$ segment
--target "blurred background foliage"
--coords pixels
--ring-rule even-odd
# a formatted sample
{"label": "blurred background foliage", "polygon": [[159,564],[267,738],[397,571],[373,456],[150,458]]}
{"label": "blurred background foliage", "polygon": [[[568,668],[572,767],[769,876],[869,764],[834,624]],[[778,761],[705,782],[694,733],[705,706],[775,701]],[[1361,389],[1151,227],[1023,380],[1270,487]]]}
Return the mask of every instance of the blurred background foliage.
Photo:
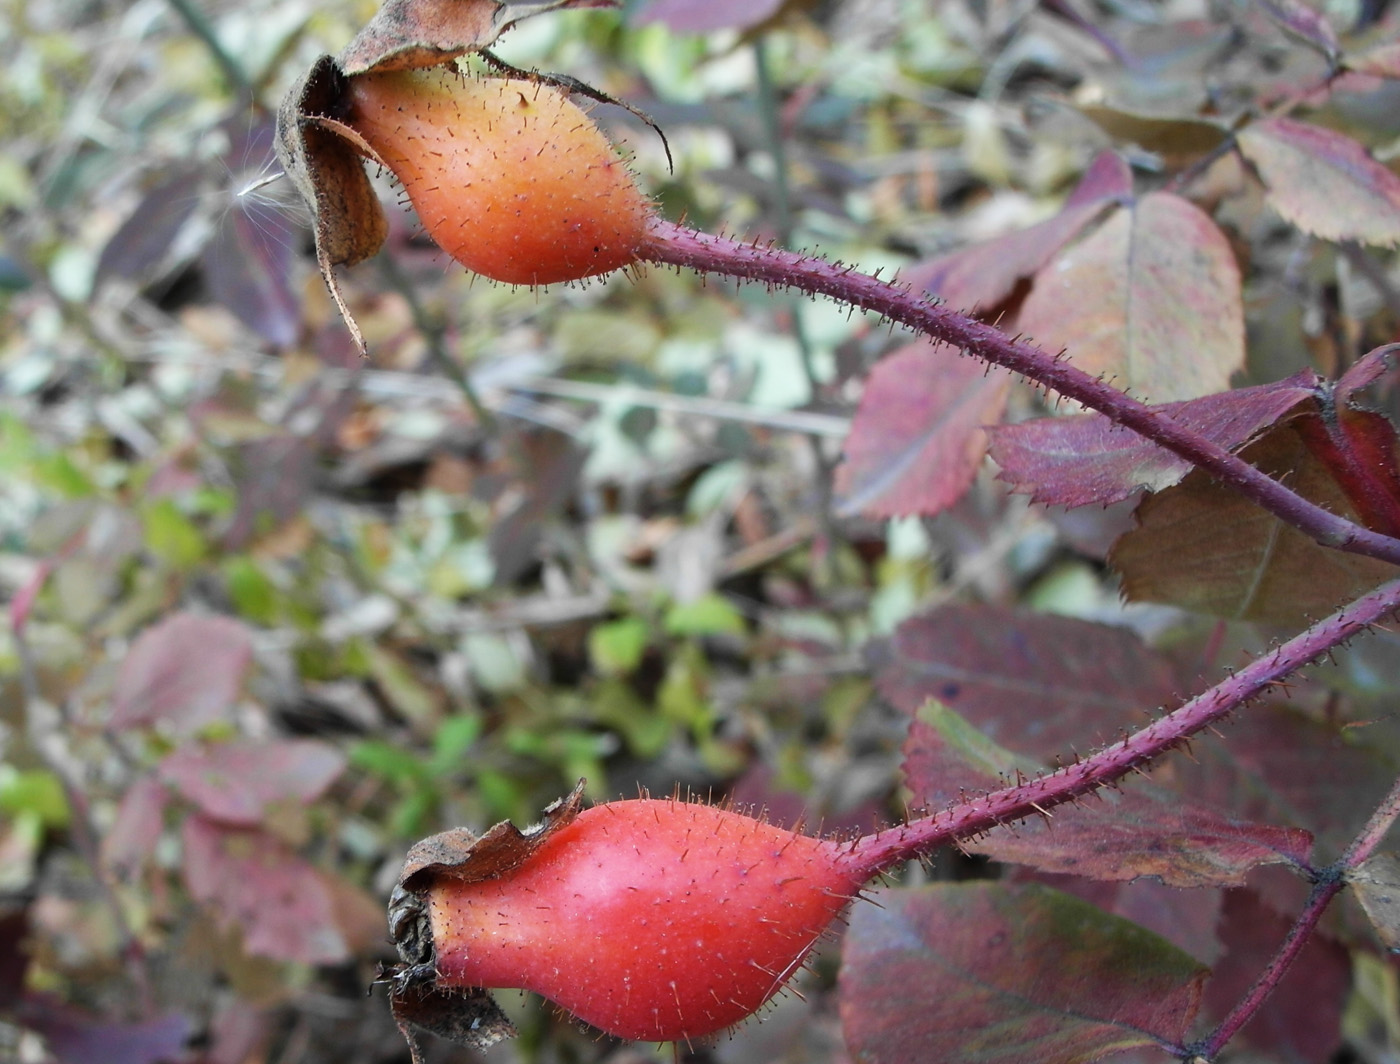
{"label": "blurred background foliage", "polygon": [[[0,1056],[144,1064],[173,1056],[219,1063],[406,1060],[383,1003],[362,996],[387,948],[381,905],[410,841],[447,825],[529,820],[582,776],[592,799],[677,790],[768,806],[775,819],[857,829],[899,815],[900,716],[872,696],[863,649],[916,610],[964,596],[1119,622],[1126,616],[1100,561],[1126,510],[1050,519],[984,475],[961,504],[933,520],[873,521],[845,511],[829,485],[865,370],[894,343],[887,330],[841,308],[655,269],[540,293],[475,281],[425,242],[407,210],[393,210],[387,250],[342,278],[372,355],[359,360],[313,266],[304,214],[283,182],[253,188],[272,169],[270,110],[314,57],[340,48],[377,8],[370,0],[3,0],[0,39],[0,587],[12,620],[0,634],[0,1001],[26,999],[0,1023]],[[667,130],[674,171],[655,136],[619,108],[597,109],[666,213],[702,227],[805,248],[882,272],[1046,218],[1106,137],[1091,121],[1048,99],[1089,82],[1104,53],[1071,23],[1022,2],[795,2],[642,6],[541,16],[507,35],[498,51],[511,62],[579,77],[646,110]],[[818,961],[807,1004],[793,997],[697,1059],[841,1059],[834,1013],[820,1007],[832,966]],[[493,1060],[641,1060],[648,1054],[582,1033],[530,998],[503,995],[525,1034]],[[1336,260],[1292,249],[1296,315],[1336,313]],[[1270,366],[1307,365],[1330,334],[1278,329]],[[1155,632],[1182,622],[1176,613],[1134,606],[1133,623]],[[1182,88],[1166,63],[1153,85],[1179,107]],[[1110,6],[1117,26],[1144,21],[1125,3]]]}

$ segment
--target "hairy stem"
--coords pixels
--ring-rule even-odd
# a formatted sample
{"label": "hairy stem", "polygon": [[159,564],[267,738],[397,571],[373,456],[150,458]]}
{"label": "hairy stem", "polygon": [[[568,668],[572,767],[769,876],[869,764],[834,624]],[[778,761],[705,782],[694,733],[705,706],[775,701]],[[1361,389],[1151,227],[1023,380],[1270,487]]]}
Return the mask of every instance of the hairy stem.
{"label": "hairy stem", "polygon": [[[845,850],[846,858],[871,876],[911,858],[923,855],[950,841],[970,837],[1015,820],[1038,814],[1101,788],[1167,752],[1334,647],[1400,608],[1400,580],[1395,580],[1358,599],[1165,716],[1086,759],[1035,780],[997,791],[947,810],[854,840]],[[1390,804],[1400,810],[1400,797]]]}
{"label": "hairy stem", "polygon": [[1187,460],[1323,545],[1400,565],[1400,541],[1371,531],[1313,504],[1222,448],[1161,413],[1041,349],[893,283],[857,272],[854,267],[768,246],[747,244],[724,237],[705,234],[658,219],[653,221],[640,259],[724,275],[830,297],[875,313],[1013,371],[1101,413]]}
{"label": "hairy stem", "polygon": [[1332,867],[1340,878],[1353,870],[1370,858],[1400,815],[1400,779],[1397,780],[1385,798],[1372,815],[1365,826]]}

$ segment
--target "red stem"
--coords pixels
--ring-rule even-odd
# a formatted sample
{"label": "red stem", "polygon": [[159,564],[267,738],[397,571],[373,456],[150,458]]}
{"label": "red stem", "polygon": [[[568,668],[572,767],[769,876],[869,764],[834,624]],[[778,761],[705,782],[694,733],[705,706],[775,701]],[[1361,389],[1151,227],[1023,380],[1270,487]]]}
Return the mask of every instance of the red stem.
{"label": "red stem", "polygon": [[1384,800],[1337,862],[1319,871],[1306,905],[1274,957],[1249,990],[1210,1035],[1192,1047],[1193,1057],[1210,1060],[1249,1022],[1295,961],[1328,905],[1345,886],[1347,873],[1369,858],[1400,814],[1400,780],[1397,780]]}
{"label": "red stem", "polygon": [[1375,533],[1309,502],[1232,454],[1159,412],[1049,353],[893,283],[857,272],[853,267],[802,254],[702,233],[655,218],[639,259],[746,279],[829,297],[878,314],[993,363],[1001,365],[1100,412],[1189,461],[1323,545],[1400,564],[1400,540]]}
{"label": "red stem", "polygon": [[1328,905],[1345,884],[1339,880],[1316,882],[1305,907],[1293,925],[1278,952],[1256,982],[1215,1030],[1200,1042],[1188,1047],[1190,1061],[1211,1061],[1254,1015],[1285,974],[1305,945]]}
{"label": "red stem", "polygon": [[[1113,782],[1178,745],[1340,643],[1356,635],[1400,607],[1400,580],[1395,580],[1358,599],[1165,716],[1086,759],[1035,780],[997,791],[948,810],[842,844],[846,860],[867,879],[904,861],[925,854],[950,841],[970,837],[1015,820],[1042,813]],[[1400,795],[1384,807],[1392,818],[1400,811]]]}

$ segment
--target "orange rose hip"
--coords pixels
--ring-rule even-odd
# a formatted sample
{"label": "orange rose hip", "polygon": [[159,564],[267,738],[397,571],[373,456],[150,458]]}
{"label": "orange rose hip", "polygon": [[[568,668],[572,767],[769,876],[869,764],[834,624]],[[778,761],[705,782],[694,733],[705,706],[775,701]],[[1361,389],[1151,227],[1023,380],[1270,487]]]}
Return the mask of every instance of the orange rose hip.
{"label": "orange rose hip", "polygon": [[357,75],[351,79],[349,122],[399,178],[430,236],[450,255],[472,271],[509,284],[545,284],[605,274],[635,261],[653,210],[621,157],[584,111],[559,90],[539,82],[517,78],[469,77],[450,70],[434,69]]}

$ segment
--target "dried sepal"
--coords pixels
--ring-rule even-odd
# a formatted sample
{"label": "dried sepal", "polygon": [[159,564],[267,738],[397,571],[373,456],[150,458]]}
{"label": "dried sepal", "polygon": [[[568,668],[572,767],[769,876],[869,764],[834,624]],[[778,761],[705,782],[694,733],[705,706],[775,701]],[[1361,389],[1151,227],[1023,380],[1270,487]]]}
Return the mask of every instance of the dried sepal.
{"label": "dried sepal", "polygon": [[472,883],[507,875],[527,861],[553,834],[576,819],[581,809],[585,782],[581,780],[574,791],[546,807],[541,822],[522,831],[509,822],[500,822],[480,837],[461,827],[423,839],[411,848],[389,906],[389,930],[403,962],[382,970],[380,981],[389,984],[391,1012],[410,1049],[414,1064],[420,1064],[422,1058],[415,1028],[478,1051],[517,1033],[485,988],[439,987],[436,982],[436,950],[427,916],[426,894],[441,877]]}
{"label": "dried sepal", "polygon": [[391,1013],[409,1048],[413,1064],[420,1064],[423,1058],[415,1029],[420,1029],[455,1044],[474,1050],[482,1050],[517,1033],[515,1027],[500,1009],[489,992],[479,988],[455,989],[420,986],[396,990],[390,995]]}
{"label": "dried sepal", "polygon": [[490,46],[510,25],[534,15],[565,8],[617,7],[617,0],[548,0],[544,2],[507,4],[492,0],[389,0],[339,55],[340,68],[348,75],[370,72],[433,67]]}
{"label": "dried sepal", "polygon": [[333,57],[321,56],[283,101],[277,113],[275,150],[284,171],[310,209],[319,269],[360,351],[365,349],[363,338],[345,302],[333,272],[335,265],[353,265],[375,255],[387,237],[387,220],[360,158],[374,155],[362,138],[336,119],[347,82]]}
{"label": "dried sepal", "polygon": [[507,76],[520,78],[549,85],[569,94],[579,95],[596,102],[621,107],[648,126],[660,139],[664,150],[669,170],[674,171],[674,162],[668,140],[660,126],[650,115],[633,105],[600,90],[579,79],[566,75],[523,70],[506,62],[485,48],[481,48],[480,56],[491,68]]}
{"label": "dried sepal", "polygon": [[[281,103],[277,113],[276,151],[283,169],[311,211],[318,265],[328,288],[362,355],[366,350],[363,337],[346,304],[333,271],[334,266],[355,264],[375,255],[388,235],[387,220],[362,163],[380,161],[362,136],[341,121],[349,78],[357,74],[439,66],[469,53],[483,52],[510,26],[527,17],[564,8],[617,7],[617,0],[545,0],[541,2],[506,4],[495,0],[389,0],[338,57],[321,56]],[[609,99],[570,80],[570,87],[596,99]]]}
{"label": "dried sepal", "polygon": [[521,831],[508,821],[499,823],[479,837],[460,827],[421,840],[409,850],[398,884],[407,891],[419,893],[430,888],[437,877],[445,877],[463,882],[477,882],[507,875],[522,865],[556,832],[575,820],[582,808],[584,781],[580,781],[571,793],[546,807],[541,822]]}

